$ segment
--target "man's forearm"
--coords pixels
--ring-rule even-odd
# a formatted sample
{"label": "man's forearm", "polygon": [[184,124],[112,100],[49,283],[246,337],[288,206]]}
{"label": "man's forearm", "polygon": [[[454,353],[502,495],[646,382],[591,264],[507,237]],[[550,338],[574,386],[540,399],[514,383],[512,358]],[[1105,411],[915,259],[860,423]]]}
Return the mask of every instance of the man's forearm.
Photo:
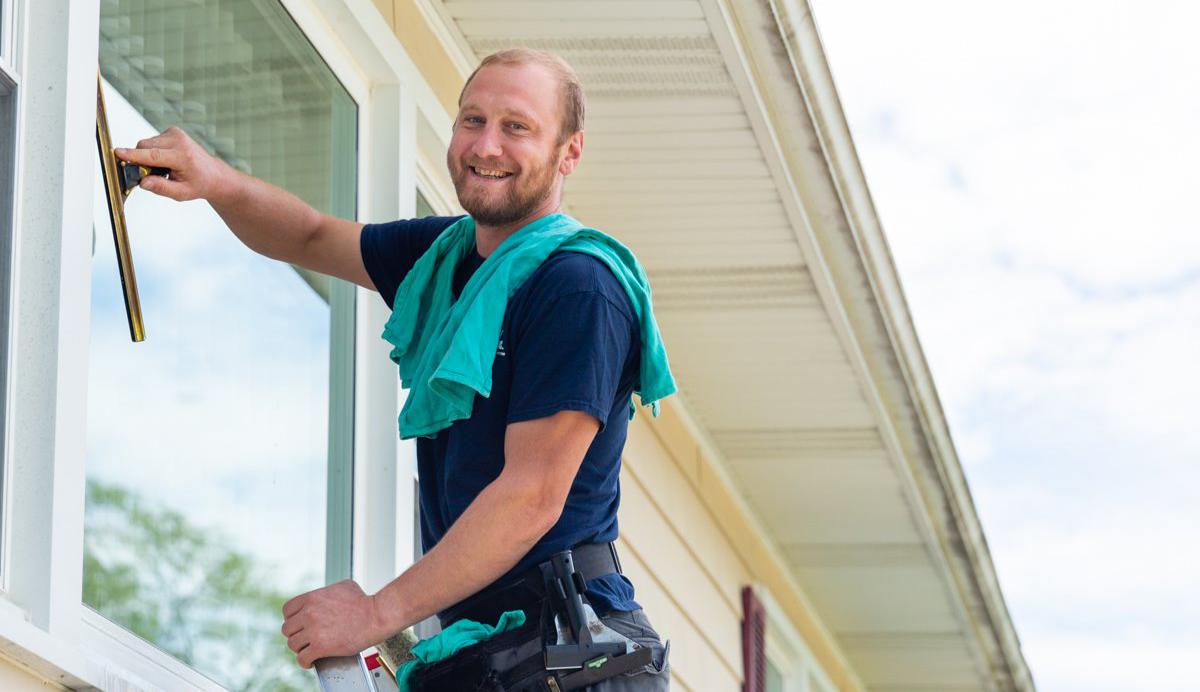
{"label": "man's forearm", "polygon": [[298,197],[278,187],[240,172],[207,151],[179,128],[172,126],[159,135],[139,141],[136,149],[116,148],[117,157],[127,162],[170,169],[169,177],[145,176],[139,183],[143,189],[180,201],[203,199],[209,203],[235,235],[252,250],[266,256],[344,279],[371,289],[375,288],[363,262],[359,246],[362,224],[322,214]]}
{"label": "man's forearm", "polygon": [[209,203],[235,235],[253,251],[278,260],[303,264],[304,250],[319,228],[323,215],[298,197],[283,189],[241,172],[223,163],[225,171],[221,182],[208,197]]}
{"label": "man's forearm", "polygon": [[559,514],[526,493],[518,492],[499,478],[481,492],[435,547],[410,568],[378,592],[374,598],[390,634],[416,623],[472,595],[493,582],[512,568],[554,524]]}

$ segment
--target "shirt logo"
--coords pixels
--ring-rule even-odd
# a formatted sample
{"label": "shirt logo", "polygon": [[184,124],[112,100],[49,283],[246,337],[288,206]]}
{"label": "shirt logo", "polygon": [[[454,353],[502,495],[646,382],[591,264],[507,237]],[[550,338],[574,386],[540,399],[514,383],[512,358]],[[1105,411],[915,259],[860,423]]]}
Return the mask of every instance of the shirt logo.
{"label": "shirt logo", "polygon": [[502,357],[506,356],[506,352],[504,344],[503,333],[502,329],[496,353],[496,356]]}

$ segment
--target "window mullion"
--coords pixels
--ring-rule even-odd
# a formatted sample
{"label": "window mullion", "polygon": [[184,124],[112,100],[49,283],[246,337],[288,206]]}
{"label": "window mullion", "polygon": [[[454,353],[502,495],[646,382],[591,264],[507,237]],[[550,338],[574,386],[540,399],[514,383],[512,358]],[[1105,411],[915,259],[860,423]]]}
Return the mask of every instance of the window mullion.
{"label": "window mullion", "polygon": [[38,142],[38,147],[19,147],[17,154],[17,213],[13,242],[12,375],[6,409],[10,411],[7,446],[8,481],[6,585],[11,599],[27,611],[34,624],[58,637],[73,641],[79,620],[82,574],[84,459],[92,197],[79,191],[90,190],[95,156],[95,105],[98,14],[94,6],[62,0],[27,2],[25,31],[40,38],[27,44],[28,54],[16,62],[24,66],[17,142]]}
{"label": "window mullion", "polygon": [[[398,465],[396,370],[389,357],[389,347],[379,336],[389,314],[386,306],[375,291],[359,290],[358,320],[357,373],[357,419],[354,576],[369,591],[377,590],[397,575],[399,569],[409,565],[411,527],[406,524],[412,512],[411,500]],[[405,86],[397,84],[373,84],[370,105],[365,108],[369,157],[365,164],[367,201],[364,220],[383,221],[413,216],[413,188],[409,171],[414,167],[412,151],[404,144],[415,137],[415,108]]]}

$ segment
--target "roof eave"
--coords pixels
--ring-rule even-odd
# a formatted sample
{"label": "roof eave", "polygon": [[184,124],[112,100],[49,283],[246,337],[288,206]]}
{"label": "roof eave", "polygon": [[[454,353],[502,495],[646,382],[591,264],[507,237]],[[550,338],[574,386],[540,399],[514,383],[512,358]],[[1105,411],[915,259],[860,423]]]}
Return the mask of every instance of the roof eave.
{"label": "roof eave", "polygon": [[922,516],[949,578],[961,600],[963,618],[973,629],[978,650],[997,689],[1033,690],[1034,684],[1000,588],[991,557],[946,421],[934,383],[917,336],[892,256],[874,207],[807,0],[703,0],[726,17],[734,36],[742,35],[736,49],[751,74],[786,173],[803,208],[803,222],[796,228],[818,289],[849,354],[862,374],[863,385],[879,410],[880,429],[908,482],[911,498]]}

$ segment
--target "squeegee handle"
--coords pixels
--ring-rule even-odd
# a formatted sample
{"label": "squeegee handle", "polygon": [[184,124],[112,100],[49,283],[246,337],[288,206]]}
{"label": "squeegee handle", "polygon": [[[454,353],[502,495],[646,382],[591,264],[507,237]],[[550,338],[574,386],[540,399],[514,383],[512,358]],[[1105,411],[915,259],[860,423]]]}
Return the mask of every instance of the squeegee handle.
{"label": "squeegee handle", "polygon": [[152,175],[163,177],[170,177],[170,168],[145,166],[118,160],[118,166],[122,191],[127,196],[133,188],[138,186],[141,179]]}
{"label": "squeegee handle", "polygon": [[568,550],[553,555],[551,559],[555,575],[555,587],[559,598],[563,601],[571,633],[577,643],[583,643],[592,639],[586,625],[586,617],[579,585],[582,581],[581,575],[575,570],[572,552]]}

